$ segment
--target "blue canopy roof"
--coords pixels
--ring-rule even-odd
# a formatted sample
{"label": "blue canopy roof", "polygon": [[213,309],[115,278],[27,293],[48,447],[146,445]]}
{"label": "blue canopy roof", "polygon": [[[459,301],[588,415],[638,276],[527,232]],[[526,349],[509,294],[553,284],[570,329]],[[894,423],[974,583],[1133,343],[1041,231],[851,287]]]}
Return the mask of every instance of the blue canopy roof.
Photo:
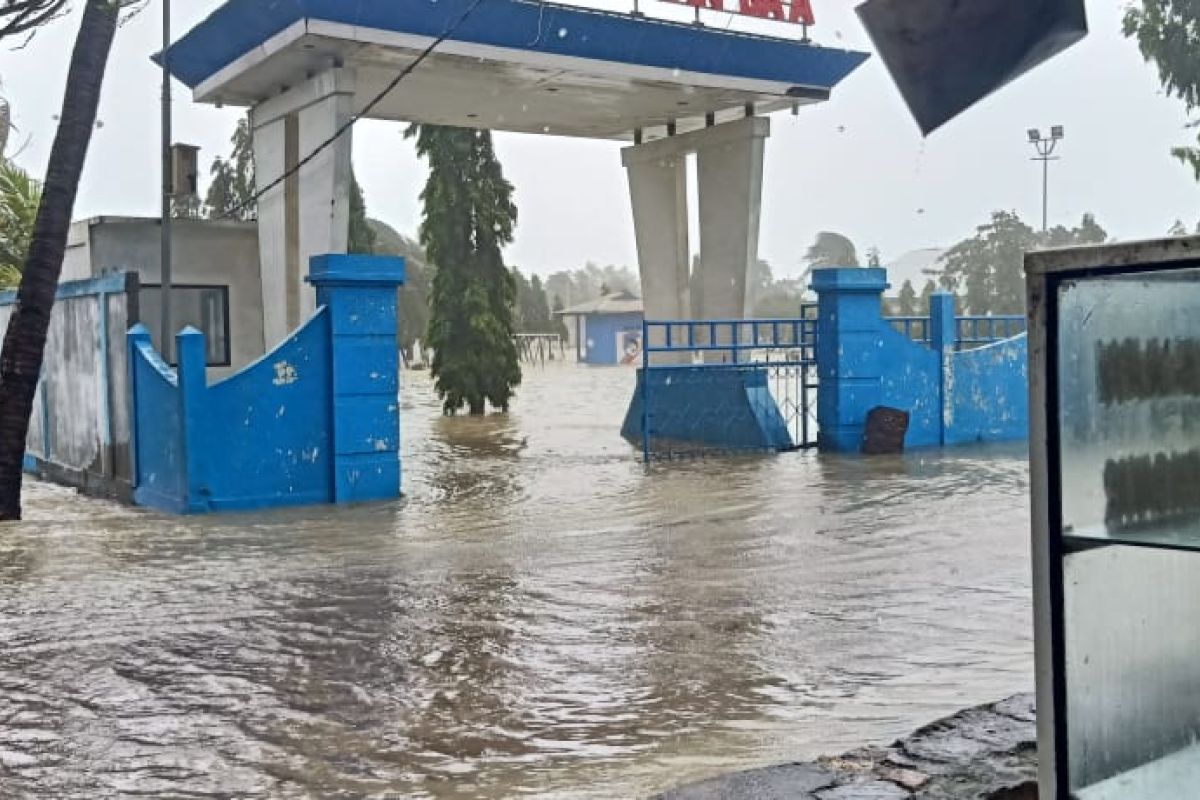
{"label": "blue canopy roof", "polygon": [[[791,84],[800,89],[830,89],[866,59],[864,53],[821,47],[792,40],[761,36],[629,15],[526,0],[483,0],[450,37],[452,41],[547,54]],[[192,89],[300,20],[319,20],[358,27],[430,37],[441,35],[467,10],[473,0],[230,0],[170,48],[171,72]]]}

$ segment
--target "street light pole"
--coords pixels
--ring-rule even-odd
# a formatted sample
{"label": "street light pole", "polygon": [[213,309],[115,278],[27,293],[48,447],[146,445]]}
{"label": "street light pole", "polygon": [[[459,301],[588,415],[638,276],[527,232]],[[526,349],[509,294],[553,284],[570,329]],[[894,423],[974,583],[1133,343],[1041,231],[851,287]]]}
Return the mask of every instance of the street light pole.
{"label": "street light pole", "polygon": [[1052,155],[1057,145],[1064,137],[1064,129],[1062,125],[1051,126],[1049,137],[1044,137],[1038,129],[1028,129],[1028,135],[1029,141],[1034,147],[1038,154],[1032,160],[1041,161],[1043,174],[1042,209],[1042,233],[1046,233],[1048,229],[1048,162],[1059,158]]}
{"label": "street light pole", "polygon": [[171,145],[172,131],[171,78],[169,63],[169,48],[171,44],[171,0],[162,0],[162,39],[161,150],[162,166],[161,237],[160,304],[161,308],[160,331],[160,349],[165,361],[171,362],[172,327],[171,310],[172,268],[172,242],[173,186]]}

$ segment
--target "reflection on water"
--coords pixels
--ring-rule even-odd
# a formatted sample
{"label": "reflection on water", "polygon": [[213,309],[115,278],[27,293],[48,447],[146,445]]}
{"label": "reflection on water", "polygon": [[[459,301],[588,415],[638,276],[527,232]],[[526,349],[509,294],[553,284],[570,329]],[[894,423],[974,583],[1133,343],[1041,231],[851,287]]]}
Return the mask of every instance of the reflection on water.
{"label": "reflection on water", "polygon": [[44,484],[28,487],[28,521],[0,531],[0,788],[4,797],[210,796],[275,797],[633,797],[717,772],[826,753],[893,737],[945,712],[1031,688],[1025,453],[1015,450],[955,451],[867,461],[802,454],[644,466],[617,433],[633,381],[630,371],[556,366],[529,372],[511,416],[442,419],[425,374],[409,375],[404,399],[405,501],[388,505],[182,521],[86,500]]}

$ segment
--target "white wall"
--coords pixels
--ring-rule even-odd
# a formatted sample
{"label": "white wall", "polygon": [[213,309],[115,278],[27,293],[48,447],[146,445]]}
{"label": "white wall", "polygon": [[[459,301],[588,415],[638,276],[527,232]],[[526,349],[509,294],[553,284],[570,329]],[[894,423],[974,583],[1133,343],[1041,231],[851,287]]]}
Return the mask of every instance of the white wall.
{"label": "white wall", "polygon": [[[259,270],[257,228],[254,223],[198,220],[175,220],[173,227],[173,251],[172,274],[174,284],[224,285],[229,287],[231,354],[231,367],[210,369],[210,377],[219,378],[236,371],[260,357],[264,353],[262,292]],[[159,284],[161,258],[160,227],[157,219],[99,218],[89,222],[90,234],[87,254],[93,275],[122,269],[137,272],[142,283]],[[155,335],[157,341],[157,320],[141,319]]]}

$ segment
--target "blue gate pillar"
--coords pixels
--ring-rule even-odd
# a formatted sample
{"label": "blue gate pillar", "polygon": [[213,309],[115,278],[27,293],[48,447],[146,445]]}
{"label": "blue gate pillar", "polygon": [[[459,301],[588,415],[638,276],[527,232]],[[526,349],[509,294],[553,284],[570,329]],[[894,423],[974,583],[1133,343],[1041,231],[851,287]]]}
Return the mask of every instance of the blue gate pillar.
{"label": "blue gate pillar", "polygon": [[888,287],[886,272],[883,268],[822,268],[813,270],[811,287],[818,295],[818,314],[816,347],[818,378],[818,441],[821,451],[842,452],[858,452],[868,411],[882,402],[883,322],[881,312],[881,296]]}
{"label": "blue gate pillar", "polygon": [[399,428],[399,354],[397,342],[397,289],[405,280],[404,259],[346,255],[325,255],[311,258],[308,281],[316,288],[318,306],[326,306],[329,312],[332,360],[332,425],[334,502],[342,503],[396,498],[400,491]]}
{"label": "blue gate pillar", "polygon": [[941,411],[938,427],[939,431],[939,444],[946,445],[946,430],[950,423],[951,404],[947,403],[947,392],[953,369],[953,358],[958,339],[957,322],[955,306],[955,295],[940,291],[930,295],[929,320],[929,336],[931,349],[938,354],[938,407]]}

